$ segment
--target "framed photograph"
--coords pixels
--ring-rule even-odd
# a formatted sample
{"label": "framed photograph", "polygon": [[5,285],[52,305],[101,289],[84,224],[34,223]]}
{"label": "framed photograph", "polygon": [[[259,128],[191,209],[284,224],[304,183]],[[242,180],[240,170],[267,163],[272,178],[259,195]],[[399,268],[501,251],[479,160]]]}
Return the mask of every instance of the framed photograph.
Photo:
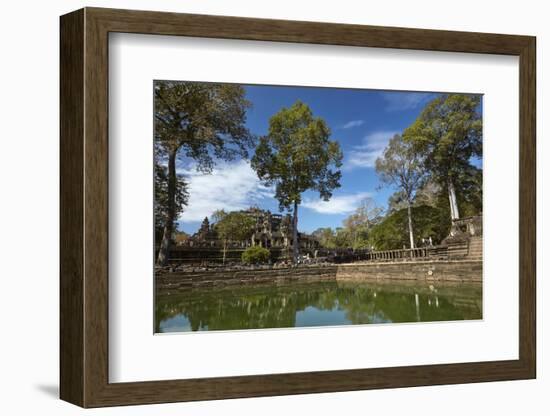
{"label": "framed photograph", "polygon": [[61,399],[85,407],[92,407],[523,379],[536,377],[535,288],[535,113],[535,37],[90,8],[61,16],[61,268],[60,343]]}

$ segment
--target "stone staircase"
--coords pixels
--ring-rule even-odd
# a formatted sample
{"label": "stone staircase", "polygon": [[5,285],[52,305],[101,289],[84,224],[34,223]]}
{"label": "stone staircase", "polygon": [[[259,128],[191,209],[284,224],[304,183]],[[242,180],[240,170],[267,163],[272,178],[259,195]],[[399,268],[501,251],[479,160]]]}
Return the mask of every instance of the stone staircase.
{"label": "stone staircase", "polygon": [[468,253],[467,258],[470,260],[482,260],[483,256],[483,240],[481,236],[474,236],[469,238]]}

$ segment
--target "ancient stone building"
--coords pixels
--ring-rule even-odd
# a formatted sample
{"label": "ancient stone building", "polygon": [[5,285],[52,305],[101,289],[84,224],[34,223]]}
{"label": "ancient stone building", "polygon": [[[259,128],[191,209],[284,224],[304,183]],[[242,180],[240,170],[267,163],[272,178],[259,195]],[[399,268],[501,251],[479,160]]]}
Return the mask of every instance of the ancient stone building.
{"label": "ancient stone building", "polygon": [[[251,245],[260,245],[267,248],[288,248],[292,247],[293,231],[292,220],[290,215],[273,214],[268,210],[263,210],[256,208],[252,208],[243,212],[255,219],[256,223],[254,232],[251,238]],[[319,246],[318,241],[310,235],[298,232],[298,242],[301,248],[315,248]]]}
{"label": "ancient stone building", "polygon": [[217,240],[217,236],[214,230],[211,226],[207,217],[205,217],[198,231],[194,234],[192,238],[199,242],[204,242]]}
{"label": "ancient stone building", "polygon": [[[241,241],[233,241],[229,243],[230,247],[239,248],[244,248],[257,245],[267,248],[288,249],[292,249],[293,231],[291,215],[272,214],[269,210],[264,210],[257,208],[251,208],[241,212],[253,218],[255,222],[254,230],[248,239]],[[192,236],[188,240],[187,245],[195,247],[222,247],[222,243],[218,236],[214,225],[210,224],[207,217],[202,222],[200,229]],[[303,233],[298,233],[298,242],[301,249],[313,249],[319,247],[319,243],[313,236]]]}

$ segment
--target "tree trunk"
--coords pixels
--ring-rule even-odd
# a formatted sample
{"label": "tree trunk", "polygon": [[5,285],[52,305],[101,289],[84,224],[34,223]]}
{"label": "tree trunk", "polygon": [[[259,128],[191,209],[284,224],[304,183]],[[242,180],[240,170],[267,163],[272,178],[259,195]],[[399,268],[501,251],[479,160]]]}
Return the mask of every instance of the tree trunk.
{"label": "tree trunk", "polygon": [[173,228],[175,217],[175,211],[176,205],[175,201],[176,187],[176,150],[169,153],[168,166],[168,205],[167,209],[166,222],[164,227],[163,236],[160,247],[157,262],[158,265],[165,266],[168,262],[171,241],[173,232]]}
{"label": "tree trunk", "polygon": [[223,255],[222,264],[225,264],[226,258],[226,253],[227,243],[224,239],[223,251]]}
{"label": "tree trunk", "polygon": [[297,262],[299,252],[298,247],[298,230],[297,226],[298,222],[298,205],[296,201],[294,202],[293,219],[293,263],[296,264]]}
{"label": "tree trunk", "polygon": [[459,214],[457,201],[456,196],[455,188],[453,182],[451,178],[449,178],[448,181],[448,192],[450,205],[451,219],[452,220],[460,219],[459,218]]}
{"label": "tree trunk", "polygon": [[407,210],[408,216],[408,223],[410,242],[410,248],[413,249],[415,248],[414,245],[413,226],[412,223],[412,217],[411,204],[409,200],[408,202]]}

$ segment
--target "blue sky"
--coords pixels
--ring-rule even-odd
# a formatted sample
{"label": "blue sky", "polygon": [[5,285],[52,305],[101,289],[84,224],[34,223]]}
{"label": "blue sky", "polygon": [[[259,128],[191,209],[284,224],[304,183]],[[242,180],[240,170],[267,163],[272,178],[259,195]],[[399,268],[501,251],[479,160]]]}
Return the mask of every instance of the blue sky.
{"label": "blue sky", "polygon": [[[309,105],[314,115],[324,118],[332,130],[331,139],[339,142],[344,154],[341,187],[335,190],[330,202],[323,202],[317,193],[310,191],[304,192],[299,212],[299,231],[311,232],[320,227],[339,227],[347,216],[353,212],[363,198],[371,197],[385,209],[388,197],[396,190],[386,187],[379,189],[380,184],[374,168],[374,161],[381,154],[389,139],[396,133],[400,133],[413,122],[427,103],[438,95],[434,93],[402,92],[323,88],[266,86],[245,86],[247,99],[253,104],[247,115],[247,127],[258,136],[267,134],[269,118],[283,107],[290,107],[297,99]],[[278,213],[278,203],[273,197],[273,191],[261,183],[246,161],[238,160],[231,162],[219,162],[211,174],[201,174],[194,169],[192,161],[180,161],[177,171],[185,175],[190,185],[190,200],[179,220],[179,229],[189,233],[196,232],[203,218],[218,209],[233,210],[243,209],[253,205]]]}

